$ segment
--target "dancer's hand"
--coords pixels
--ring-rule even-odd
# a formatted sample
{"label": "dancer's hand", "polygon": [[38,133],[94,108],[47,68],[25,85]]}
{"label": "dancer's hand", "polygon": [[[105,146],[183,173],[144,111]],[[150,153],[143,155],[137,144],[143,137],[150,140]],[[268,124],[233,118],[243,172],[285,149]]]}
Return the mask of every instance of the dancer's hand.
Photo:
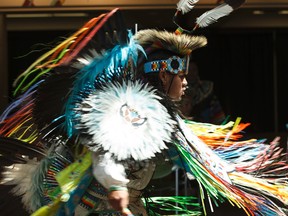
{"label": "dancer's hand", "polygon": [[113,190],[115,191],[110,191],[108,195],[108,199],[111,206],[117,211],[121,212],[123,215],[124,216],[128,216],[132,215],[128,208],[129,200],[129,196],[128,191],[124,190]]}

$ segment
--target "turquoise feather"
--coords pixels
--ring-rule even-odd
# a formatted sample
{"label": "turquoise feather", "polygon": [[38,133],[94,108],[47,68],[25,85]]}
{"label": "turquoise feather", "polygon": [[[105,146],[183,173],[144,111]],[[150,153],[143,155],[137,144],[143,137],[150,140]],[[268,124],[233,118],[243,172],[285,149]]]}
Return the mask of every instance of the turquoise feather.
{"label": "turquoise feather", "polygon": [[[138,58],[138,52],[140,51],[144,53],[143,49],[140,45],[136,43],[132,36],[131,31],[128,31],[128,36],[130,40],[128,44],[124,45],[119,44],[115,46],[112,50],[107,50],[100,56],[95,57],[92,62],[79,71],[71,94],[67,101],[66,106],[65,114],[66,118],[66,129],[68,137],[71,137],[75,132],[74,125],[73,121],[75,113],[73,111],[74,105],[75,107],[75,102],[80,101],[93,90],[95,90],[94,84],[104,78],[105,82],[109,82],[113,75],[120,75],[124,76],[123,72],[127,72],[126,69],[129,69],[128,73],[133,73],[133,69],[136,65]],[[134,74],[130,74],[133,80]],[[129,68],[131,65],[133,68]]]}

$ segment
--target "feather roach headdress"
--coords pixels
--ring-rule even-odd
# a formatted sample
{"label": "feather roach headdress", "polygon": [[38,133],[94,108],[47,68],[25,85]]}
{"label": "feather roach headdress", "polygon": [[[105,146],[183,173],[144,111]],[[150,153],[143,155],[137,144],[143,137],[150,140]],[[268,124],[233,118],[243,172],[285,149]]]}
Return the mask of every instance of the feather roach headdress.
{"label": "feather roach headdress", "polygon": [[138,77],[142,76],[149,73],[158,72],[161,70],[167,71],[173,74],[177,74],[181,71],[187,73],[189,65],[189,58],[192,51],[198,48],[205,46],[207,42],[206,38],[202,36],[192,36],[185,34],[177,35],[173,32],[154,30],[156,29],[147,29],[145,30],[140,30],[135,36],[135,40],[142,46],[145,51],[146,55],[142,55],[138,62]]}
{"label": "feather roach headdress", "polygon": [[172,52],[173,53],[181,56],[190,55],[192,51],[198,48],[205,46],[207,42],[206,38],[202,36],[192,36],[185,34],[181,35],[177,35],[173,32],[164,31],[160,31],[155,29],[149,29],[145,30],[140,30],[135,36],[135,40],[137,40],[140,45],[145,49],[147,55],[148,55],[154,51],[159,50],[167,50]]}

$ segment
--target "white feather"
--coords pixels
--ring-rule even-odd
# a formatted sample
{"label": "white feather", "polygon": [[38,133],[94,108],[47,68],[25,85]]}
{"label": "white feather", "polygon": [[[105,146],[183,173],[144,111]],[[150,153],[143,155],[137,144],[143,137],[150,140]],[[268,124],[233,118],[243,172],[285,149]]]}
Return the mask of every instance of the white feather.
{"label": "white feather", "polygon": [[210,10],[206,12],[196,19],[196,22],[197,26],[202,27],[200,28],[206,27],[215,22],[220,18],[229,15],[233,10],[233,8],[229,5],[225,3],[223,3],[217,7]]}
{"label": "white feather", "polygon": [[[124,160],[132,157],[136,160],[144,160],[154,157],[156,152],[160,152],[166,148],[165,142],[170,141],[171,134],[173,130],[174,121],[172,120],[165,107],[159,102],[159,98],[151,88],[138,83],[132,83],[130,82],[126,85],[112,85],[102,90],[98,90],[87,98],[76,110],[80,113],[79,117],[80,123],[76,126],[78,129],[85,128],[92,137],[89,150],[97,151],[100,147],[116,156],[117,160]],[[125,103],[138,112],[140,116],[146,119],[144,123],[138,126],[133,125],[120,115],[120,109]]]}
{"label": "white feather", "polygon": [[33,187],[33,182],[32,177],[39,164],[39,162],[35,159],[32,160],[27,158],[26,157],[27,163],[23,164],[14,164],[10,166],[5,167],[3,173],[2,171],[3,178],[0,184],[11,185],[15,185],[11,192],[16,196],[22,196],[22,202],[27,210],[30,211],[31,209],[31,205],[33,194],[33,190],[30,189]]}
{"label": "white feather", "polygon": [[94,49],[90,49],[88,53],[84,54],[83,56],[76,59],[76,62],[73,63],[72,67],[79,69],[83,68],[85,66],[90,64],[93,60],[97,58],[101,58],[103,54],[98,52]]}
{"label": "white feather", "polygon": [[183,15],[184,14],[188,12],[193,9],[195,5],[199,0],[180,0],[177,4],[177,11],[181,11]]}

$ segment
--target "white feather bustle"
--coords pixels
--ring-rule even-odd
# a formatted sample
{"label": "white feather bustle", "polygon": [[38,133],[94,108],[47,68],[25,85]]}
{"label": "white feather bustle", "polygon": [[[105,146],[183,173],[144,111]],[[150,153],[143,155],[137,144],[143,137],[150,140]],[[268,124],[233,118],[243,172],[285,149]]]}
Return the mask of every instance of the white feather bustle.
{"label": "white feather bustle", "polygon": [[[87,97],[84,101],[75,108],[76,112],[79,113],[78,118],[79,123],[76,125],[76,129],[85,129],[92,138],[89,143],[82,143],[87,145],[91,151],[96,151],[99,149],[103,149],[114,155],[117,160],[123,160],[131,158],[138,160],[142,160],[149,159],[155,156],[155,153],[167,148],[165,142],[171,141],[171,134],[173,130],[174,121],[172,120],[165,107],[159,101],[161,98],[155,94],[155,90],[148,86],[138,83],[129,82],[126,84],[110,84],[102,90],[97,90],[92,94]],[[136,119],[137,125],[132,124],[135,120],[128,121],[122,112],[123,106],[133,112],[130,117]]]}

